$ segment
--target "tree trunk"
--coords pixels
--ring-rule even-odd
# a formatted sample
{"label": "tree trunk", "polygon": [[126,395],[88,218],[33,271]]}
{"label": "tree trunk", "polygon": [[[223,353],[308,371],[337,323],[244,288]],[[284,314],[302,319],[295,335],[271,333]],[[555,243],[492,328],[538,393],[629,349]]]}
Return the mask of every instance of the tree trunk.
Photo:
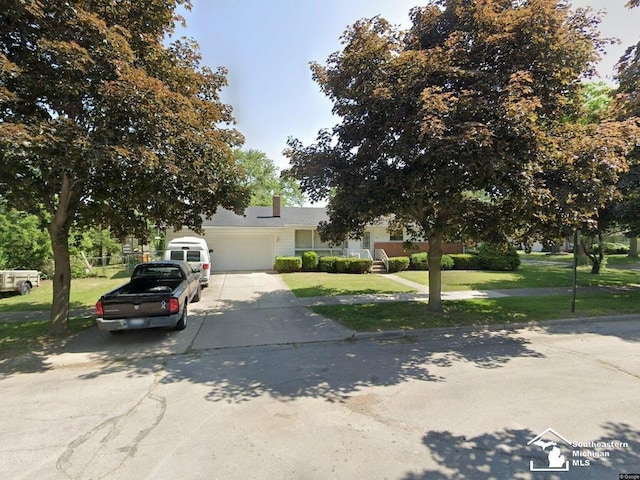
{"label": "tree trunk", "polygon": [[597,252],[589,253],[587,250],[587,246],[584,241],[581,241],[581,244],[592,264],[591,274],[599,274],[604,260],[604,252],[603,237],[601,232],[598,232],[597,236],[598,240],[598,245]]}
{"label": "tree trunk", "polygon": [[69,307],[71,280],[71,270],[68,238],[73,214],[72,210],[74,203],[72,199],[74,181],[67,176],[63,176],[57,208],[52,218],[48,228],[51,240],[54,257],[53,293],[52,306],[50,315],[49,334],[55,336],[61,336],[67,333],[69,329]]}
{"label": "tree trunk", "polygon": [[587,254],[586,248],[582,238],[581,232],[578,230],[577,242],[578,248],[578,265],[587,265],[591,263],[589,256]]}
{"label": "tree trunk", "polygon": [[50,233],[54,257],[55,272],[53,278],[53,299],[50,317],[49,333],[54,336],[61,336],[68,332],[70,290],[71,284],[71,274],[70,259],[68,241],[68,229],[65,231],[64,227],[57,226],[52,222],[50,229]]}
{"label": "tree trunk", "polygon": [[638,237],[631,237],[630,240],[630,248],[629,252],[628,257],[633,258],[638,258]]}
{"label": "tree trunk", "polygon": [[429,289],[429,300],[428,307],[430,311],[442,312],[442,300],[441,296],[442,288],[441,269],[442,247],[442,234],[433,234],[428,237],[429,245],[428,261]]}

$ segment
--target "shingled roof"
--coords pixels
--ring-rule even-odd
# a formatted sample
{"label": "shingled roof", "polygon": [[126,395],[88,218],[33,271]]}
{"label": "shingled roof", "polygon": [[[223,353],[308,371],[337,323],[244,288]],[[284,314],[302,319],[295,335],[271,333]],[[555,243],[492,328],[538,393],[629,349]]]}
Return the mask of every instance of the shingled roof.
{"label": "shingled roof", "polygon": [[328,221],[328,216],[324,207],[282,207],[280,210],[280,216],[274,216],[272,206],[261,206],[259,207],[248,207],[243,215],[238,215],[229,210],[219,208],[216,214],[210,219],[204,219],[202,227],[255,227],[272,228],[294,226],[316,228],[320,221]]}

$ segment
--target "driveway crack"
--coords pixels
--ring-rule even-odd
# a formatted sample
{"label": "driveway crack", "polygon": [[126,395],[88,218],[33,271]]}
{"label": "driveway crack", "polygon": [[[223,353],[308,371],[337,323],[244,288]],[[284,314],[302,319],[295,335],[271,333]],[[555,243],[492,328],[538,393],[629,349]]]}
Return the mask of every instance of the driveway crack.
{"label": "driveway crack", "polygon": [[79,437],[70,443],[64,453],[58,459],[56,468],[69,479],[91,478],[95,479],[104,478],[113,474],[130,458],[136,454],[140,442],[153,430],[158,426],[164,416],[166,409],[166,399],[152,392],[157,387],[157,375],[153,383],[143,397],[124,413],[108,418],[85,434]]}

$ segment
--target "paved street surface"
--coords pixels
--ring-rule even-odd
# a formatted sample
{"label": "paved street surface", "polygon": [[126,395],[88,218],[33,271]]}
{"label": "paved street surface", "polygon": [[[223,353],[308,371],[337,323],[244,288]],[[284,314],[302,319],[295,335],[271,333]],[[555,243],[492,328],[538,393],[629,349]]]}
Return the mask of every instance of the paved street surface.
{"label": "paved street surface", "polygon": [[[350,331],[304,309],[274,274],[218,275],[198,306],[194,305],[185,332],[151,331],[109,335],[90,328],[54,356],[35,355],[5,364],[0,375],[0,479],[234,479],[238,478],[291,479],[617,479],[620,473],[640,473],[640,322],[636,320],[558,324],[515,331],[461,330],[423,332],[410,338],[386,338],[346,341]],[[547,469],[553,458],[556,471],[532,472]]]}

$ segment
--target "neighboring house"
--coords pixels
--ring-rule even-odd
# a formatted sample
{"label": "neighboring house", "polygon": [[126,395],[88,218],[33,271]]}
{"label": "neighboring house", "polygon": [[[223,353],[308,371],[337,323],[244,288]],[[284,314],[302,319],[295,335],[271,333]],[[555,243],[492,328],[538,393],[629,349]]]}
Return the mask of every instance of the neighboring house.
{"label": "neighboring house", "polygon": [[[273,268],[275,257],[301,255],[304,251],[314,250],[320,255],[348,255],[375,258],[375,249],[384,248],[389,256],[407,255],[416,251],[427,251],[429,246],[425,243],[414,244],[418,249],[403,253],[403,238],[401,233],[390,234],[386,224],[373,225],[367,228],[362,239],[350,239],[340,246],[332,246],[321,241],[317,228],[320,221],[329,220],[325,208],[307,207],[280,207],[280,197],[274,196],[273,205],[268,207],[248,207],[243,217],[221,207],[211,219],[203,221],[204,238],[212,252],[212,271],[254,270],[269,270]],[[166,237],[167,244],[173,238],[188,235],[200,236],[189,230],[183,230],[176,232],[168,231]],[[462,246],[456,245],[448,253],[462,252]]]}

